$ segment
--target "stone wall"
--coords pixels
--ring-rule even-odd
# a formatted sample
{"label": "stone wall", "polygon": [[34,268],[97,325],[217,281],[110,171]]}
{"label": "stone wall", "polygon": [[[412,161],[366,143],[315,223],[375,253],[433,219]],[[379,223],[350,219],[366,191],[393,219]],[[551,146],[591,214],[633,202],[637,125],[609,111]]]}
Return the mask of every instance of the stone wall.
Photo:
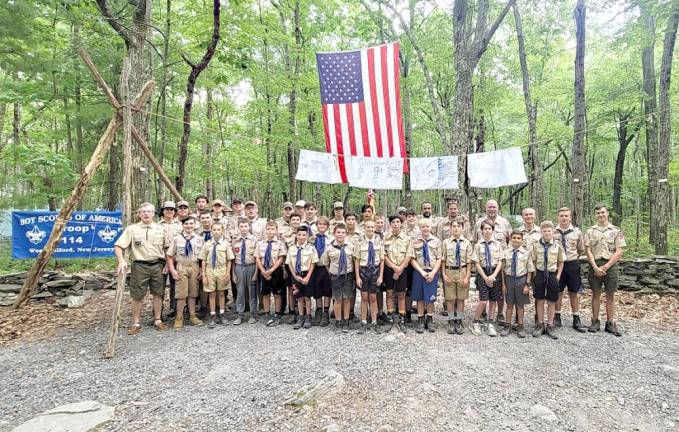
{"label": "stone wall", "polygon": [[[679,293],[679,258],[666,256],[653,256],[644,258],[626,259],[621,260],[619,264],[621,272],[619,282],[621,290],[630,291],[660,293]],[[589,269],[586,259],[583,259],[581,269],[584,284],[588,287],[587,276]]]}
{"label": "stone wall", "polygon": [[[111,271],[86,272],[70,275],[56,271],[45,271],[43,275],[38,282],[38,286],[32,297],[33,300],[40,300],[56,298],[57,300],[71,296],[81,296],[86,295],[94,291],[104,289],[115,289],[116,279],[115,273]],[[0,276],[0,306],[8,306],[13,304],[26,277],[27,272],[20,272]]]}

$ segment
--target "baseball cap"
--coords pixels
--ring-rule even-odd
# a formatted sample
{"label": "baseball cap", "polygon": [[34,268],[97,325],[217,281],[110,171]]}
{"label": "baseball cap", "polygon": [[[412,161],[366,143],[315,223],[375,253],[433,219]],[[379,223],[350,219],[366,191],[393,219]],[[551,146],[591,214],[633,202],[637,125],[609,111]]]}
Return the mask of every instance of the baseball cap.
{"label": "baseball cap", "polygon": [[282,206],[283,209],[288,208],[293,208],[293,206],[292,202],[287,201],[289,202],[284,202]]}
{"label": "baseball cap", "polygon": [[223,201],[219,199],[217,199],[213,201],[212,206],[216,206],[218,205],[224,207],[224,205],[225,205]]}
{"label": "baseball cap", "polygon": [[232,204],[238,203],[242,203],[244,202],[243,199],[237,197],[233,197],[235,198],[232,198]]}
{"label": "baseball cap", "polygon": [[177,208],[174,201],[169,200],[164,202],[162,208],[161,206],[161,211],[167,208],[171,209],[175,209]]}
{"label": "baseball cap", "polygon": [[177,204],[177,206],[178,208],[183,206],[188,208],[189,207],[190,207],[188,202],[186,201],[179,201]]}
{"label": "baseball cap", "polygon": [[397,208],[397,213],[405,213],[407,210],[407,208],[402,206]]}
{"label": "baseball cap", "polygon": [[251,201],[247,201],[244,203],[244,207],[252,206],[256,206],[257,204],[253,201],[249,200]]}
{"label": "baseball cap", "polygon": [[295,203],[295,207],[304,207],[306,203],[304,200],[299,200]]}
{"label": "baseball cap", "polygon": [[338,201],[333,204],[333,209],[340,208],[344,208],[343,202]]}

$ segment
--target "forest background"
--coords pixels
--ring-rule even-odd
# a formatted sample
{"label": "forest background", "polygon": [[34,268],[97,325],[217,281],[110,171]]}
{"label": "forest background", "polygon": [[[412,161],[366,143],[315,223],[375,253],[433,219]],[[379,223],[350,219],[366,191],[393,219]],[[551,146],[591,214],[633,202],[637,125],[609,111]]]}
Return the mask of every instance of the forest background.
{"label": "forest background", "polygon": [[[679,163],[674,155],[679,116],[669,103],[677,100],[676,69],[672,69],[679,8],[679,0],[438,0],[235,0],[231,1],[183,0],[0,0],[0,171],[0,209],[58,209],[70,192],[110,120],[112,109],[76,53],[84,47],[117,93],[124,57],[131,61],[130,91],[133,96],[148,78],[157,82],[151,102],[134,115],[134,123],[181,194],[190,201],[198,193],[229,201],[235,195],[260,202],[260,214],[277,218],[281,202],[301,198],[317,202],[325,215],[337,199],[356,209],[366,201],[366,191],[343,186],[294,182],[299,149],[325,150],[315,52],[357,49],[389,41],[400,41],[401,94],[408,152],[411,157],[467,153],[522,146],[530,183],[492,190],[409,192],[406,178],[403,191],[377,191],[378,208],[389,214],[399,205],[417,206],[425,199],[434,201],[437,214],[445,214],[444,201],[459,196],[470,214],[481,213],[486,198],[497,198],[504,214],[519,214],[522,207],[536,206],[539,219],[555,219],[555,211],[564,205],[579,208],[577,218],[582,227],[593,223],[593,205],[609,204],[614,222],[624,228],[629,248],[627,255],[679,254],[676,189],[679,184]],[[122,140],[120,136],[80,205],[81,209],[120,208],[122,200]],[[133,142],[132,202],[172,200],[172,196]],[[24,265],[10,262],[4,243],[0,259],[1,270]],[[579,78],[577,55],[582,59]]]}

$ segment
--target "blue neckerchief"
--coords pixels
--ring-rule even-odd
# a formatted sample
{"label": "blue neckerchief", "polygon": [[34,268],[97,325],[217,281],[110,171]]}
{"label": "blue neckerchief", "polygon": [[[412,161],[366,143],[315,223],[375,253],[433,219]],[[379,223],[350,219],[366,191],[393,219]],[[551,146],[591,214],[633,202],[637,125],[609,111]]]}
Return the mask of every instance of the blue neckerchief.
{"label": "blue neckerchief", "polygon": [[325,234],[320,233],[316,236],[315,243],[315,247],[320,258],[323,254],[326,246],[325,239],[326,241]]}
{"label": "blue neckerchief", "polygon": [[300,274],[301,276],[302,269],[301,271],[302,257],[302,247],[301,247],[297,245],[297,249],[295,267],[295,271],[299,277]]}
{"label": "blue neckerchief", "polygon": [[268,240],[268,242],[266,250],[264,256],[264,268],[268,270],[268,269],[272,267],[272,246],[273,240]]}
{"label": "blue neckerchief", "polygon": [[367,265],[368,267],[371,271],[375,269],[375,250],[373,240],[368,240],[368,250]]}
{"label": "blue neckerchief", "polygon": [[461,239],[458,239],[454,241],[456,241],[455,256],[456,267],[460,267],[461,261],[461,249],[460,242],[461,244]]}
{"label": "blue neckerchief", "polygon": [[486,276],[490,276],[492,273],[492,255],[490,249],[489,243],[488,242],[484,242],[485,248],[485,262],[486,266],[485,270],[486,272]]}
{"label": "blue neckerchief", "polygon": [[513,249],[512,255],[511,270],[512,276],[516,277],[517,275],[517,265],[518,253],[518,249]]}
{"label": "blue neckerchief", "polygon": [[561,242],[564,249],[565,252],[567,250],[566,245],[567,244],[566,237],[569,233],[573,232],[573,229],[569,229],[565,231],[559,231],[561,238]]}
{"label": "blue neckerchief", "polygon": [[346,244],[341,244],[343,245],[335,245],[336,248],[340,249],[340,254],[338,266],[338,276],[339,274],[343,275],[346,275],[347,271],[346,254],[345,248]]}
{"label": "blue neckerchief", "polygon": [[428,269],[431,265],[431,261],[428,244],[429,239],[423,239],[423,250],[422,250],[424,265]]}
{"label": "blue neckerchief", "polygon": [[193,239],[193,235],[190,236],[192,237],[187,238],[185,237],[186,242],[185,245],[185,253],[187,257],[191,257],[192,253],[192,245],[191,240]]}
{"label": "blue neckerchief", "polygon": [[217,260],[217,250],[218,242],[215,240],[213,243],[212,253],[211,260],[211,266],[213,270],[216,268]]}
{"label": "blue neckerchief", "polygon": [[246,264],[246,242],[245,238],[242,239],[241,248],[241,252],[240,250],[241,258],[241,264]]}
{"label": "blue neckerchief", "polygon": [[541,238],[540,242],[543,246],[544,267],[543,271],[545,276],[546,279],[548,275],[548,254],[549,244],[546,244]]}
{"label": "blue neckerchief", "polygon": [[203,233],[204,241],[208,242],[207,241],[212,239],[211,232],[212,231],[203,231]]}

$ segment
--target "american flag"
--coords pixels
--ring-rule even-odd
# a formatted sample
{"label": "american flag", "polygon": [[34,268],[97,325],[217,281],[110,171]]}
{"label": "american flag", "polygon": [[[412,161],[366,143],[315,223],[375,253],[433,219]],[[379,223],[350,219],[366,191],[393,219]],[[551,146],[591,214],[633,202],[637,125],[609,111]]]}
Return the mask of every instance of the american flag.
{"label": "american flag", "polygon": [[405,164],[406,155],[399,83],[399,43],[390,43],[357,51],[326,53],[317,53],[317,65],[319,73],[325,137],[327,152],[338,155],[340,174],[343,182],[347,184],[347,175],[345,155],[393,158],[404,158],[404,170],[408,170]]}

